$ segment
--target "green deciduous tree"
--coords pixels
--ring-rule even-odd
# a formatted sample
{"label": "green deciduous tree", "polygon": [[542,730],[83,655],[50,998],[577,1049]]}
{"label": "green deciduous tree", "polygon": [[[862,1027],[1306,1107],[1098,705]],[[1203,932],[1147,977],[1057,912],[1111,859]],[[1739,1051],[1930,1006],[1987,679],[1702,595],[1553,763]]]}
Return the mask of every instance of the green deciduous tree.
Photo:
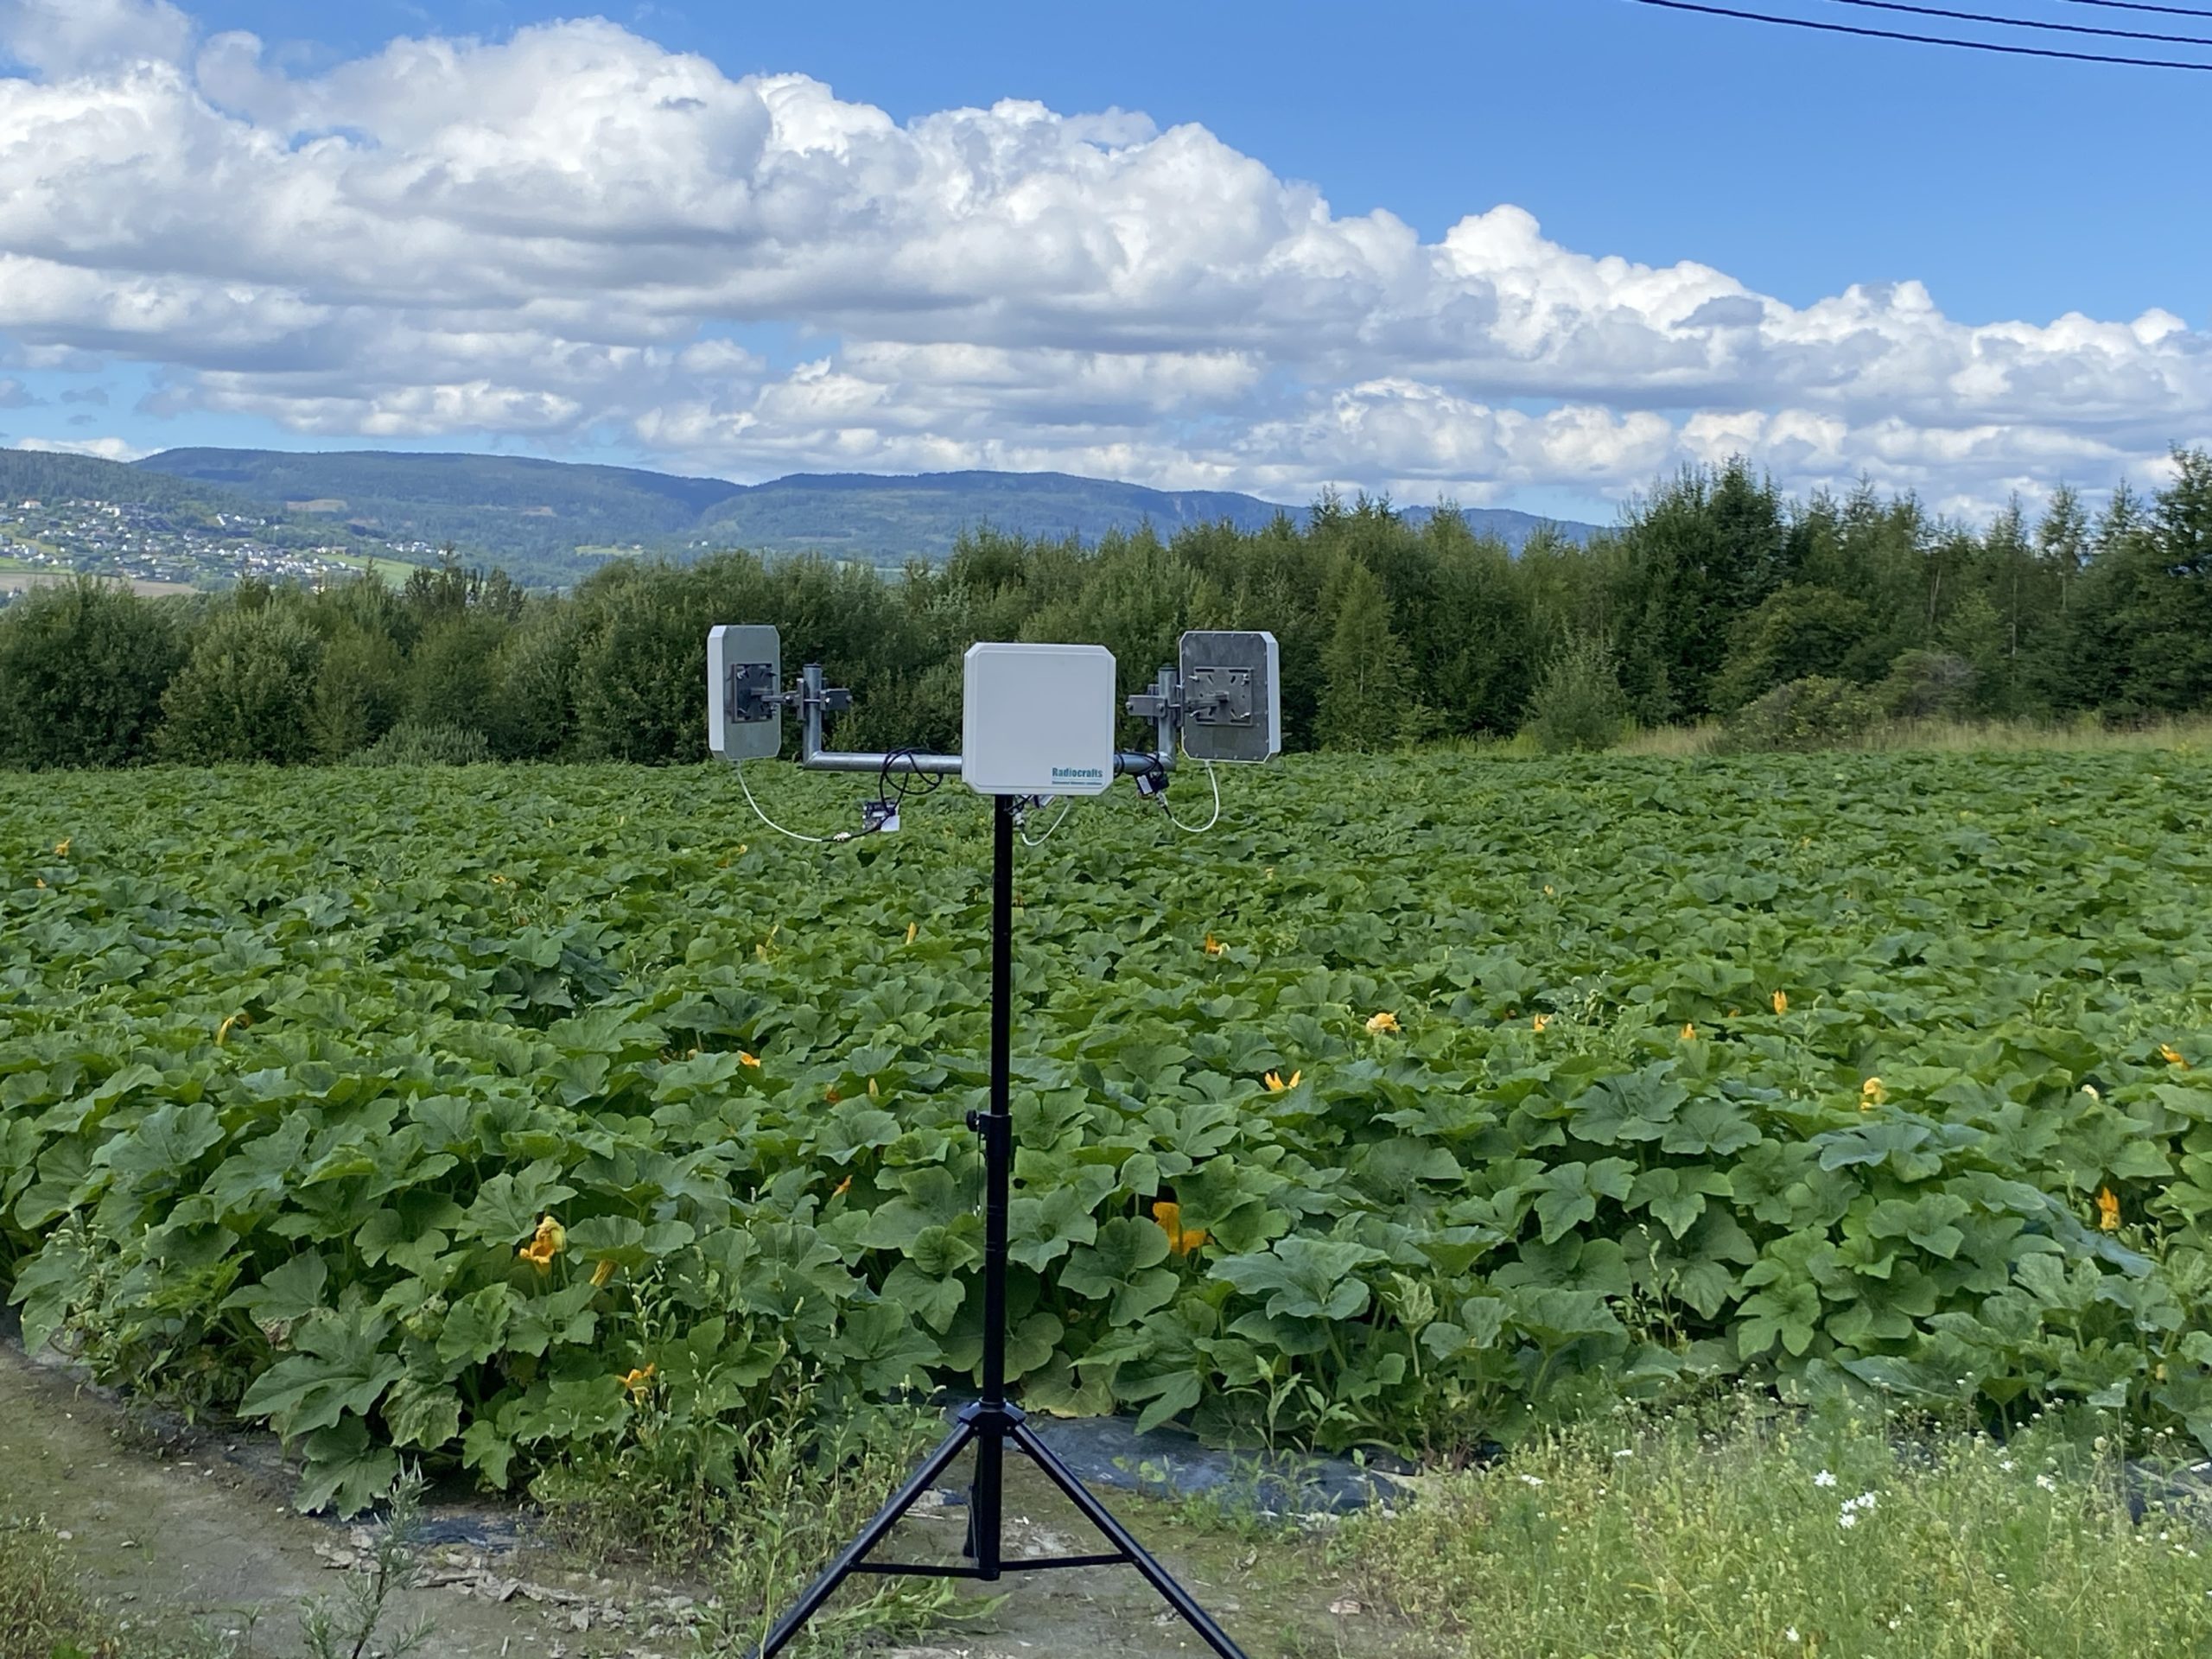
{"label": "green deciduous tree", "polygon": [[124,586],[92,578],[84,578],[36,592],[0,613],[0,765],[27,768],[121,766],[147,758],[160,715],[162,694],[183,659],[183,647],[170,609],[140,598]]}
{"label": "green deciduous tree", "polygon": [[1734,631],[1734,643],[1724,671],[1713,681],[1712,703],[1722,710],[1740,708],[1777,686],[1811,676],[1861,679],[1879,672],[1885,660],[1876,654],[1882,647],[1870,608],[1864,601],[1829,588],[1793,585],[1777,591],[1739,620]]}
{"label": "green deciduous tree", "polygon": [[407,665],[391,634],[349,621],[341,624],[327,641],[317,673],[311,699],[309,727],[317,752],[325,759],[340,760],[377,742],[403,714]]}
{"label": "green deciduous tree", "polygon": [[1539,675],[1529,700],[1526,729],[1547,753],[1603,750],[1619,740],[1631,722],[1630,704],[1618,677],[1613,653],[1605,641],[1594,635],[1571,634],[1551,655]]}
{"label": "green deciduous tree", "polygon": [[166,690],[159,747],[164,758],[191,762],[245,761],[296,762],[315,754],[315,695],[324,642],[296,606],[273,601],[252,609],[226,608],[216,614],[195,643],[190,658]]}

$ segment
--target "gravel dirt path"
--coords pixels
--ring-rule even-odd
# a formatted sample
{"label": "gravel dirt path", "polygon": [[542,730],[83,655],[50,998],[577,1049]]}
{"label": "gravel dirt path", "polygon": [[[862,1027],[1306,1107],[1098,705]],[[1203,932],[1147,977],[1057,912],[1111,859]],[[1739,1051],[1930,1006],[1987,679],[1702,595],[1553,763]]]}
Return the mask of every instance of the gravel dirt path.
{"label": "gravel dirt path", "polygon": [[[130,1409],[55,1364],[29,1362],[17,1342],[0,1337],[0,1510],[41,1520],[65,1545],[86,1587],[121,1620],[151,1623],[171,1631],[251,1632],[251,1659],[295,1659],[301,1607],[333,1592],[366,1560],[366,1533],[296,1511],[289,1502],[293,1476],[266,1435],[214,1435]],[[515,1510],[463,1499],[431,1505],[424,1573],[394,1598],[386,1633],[431,1620],[435,1659],[676,1659],[693,1653],[685,1615],[697,1591],[584,1572],[523,1544]],[[1433,1649],[1362,1607],[1309,1544],[1250,1541],[1185,1522],[1172,1506],[1111,1491],[1107,1500],[1255,1659],[1421,1659]],[[948,1632],[923,1645],[879,1652],[884,1659],[1183,1658],[1206,1651],[1132,1572],[1102,1568],[1009,1576],[1006,1605],[976,1633]],[[1097,1548],[1085,1524],[1033,1467],[1010,1458],[1007,1506],[1017,1554],[1088,1553]],[[947,1503],[907,1522],[892,1548],[912,1559],[957,1559],[965,1510]]]}

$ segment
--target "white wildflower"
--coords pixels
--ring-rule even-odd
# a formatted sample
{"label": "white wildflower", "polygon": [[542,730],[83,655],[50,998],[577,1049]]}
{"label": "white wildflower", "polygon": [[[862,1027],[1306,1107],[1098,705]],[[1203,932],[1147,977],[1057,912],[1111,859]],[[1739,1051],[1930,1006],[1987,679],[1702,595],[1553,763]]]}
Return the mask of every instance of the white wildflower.
{"label": "white wildflower", "polygon": [[1858,1511],[1847,1506],[1841,1510],[1839,1518],[1839,1524],[1840,1528],[1847,1529],[1855,1527],[1859,1519]]}
{"label": "white wildflower", "polygon": [[1837,1484],[1835,1475],[1823,1468],[1814,1476],[1813,1484],[1818,1488],[1832,1488]]}
{"label": "white wildflower", "polygon": [[2038,1488],[2046,1491],[2055,1492],[2057,1489],[2056,1481],[2048,1473],[2040,1473],[2036,1478],[2035,1484]]}

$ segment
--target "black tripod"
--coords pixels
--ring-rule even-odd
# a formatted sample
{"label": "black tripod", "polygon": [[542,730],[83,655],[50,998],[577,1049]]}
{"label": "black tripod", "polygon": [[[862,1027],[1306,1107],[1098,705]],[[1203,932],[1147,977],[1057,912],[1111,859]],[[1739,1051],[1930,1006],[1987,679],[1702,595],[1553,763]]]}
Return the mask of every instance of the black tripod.
{"label": "black tripod", "polygon": [[[1005,1397],[1005,1367],[1008,1202],[1014,1154],[1010,1085],[1013,858],[1016,797],[995,797],[990,1104],[988,1112],[970,1113],[970,1124],[982,1138],[986,1174],[982,1396],[958,1411],[951,1433],[772,1628],[755,1651],[755,1659],[766,1659],[780,1651],[848,1578],[855,1573],[963,1578],[994,1583],[1005,1573],[1127,1564],[1135,1567],[1221,1659],[1244,1659],[1226,1634],[1027,1425],[1026,1414]],[[1031,1459],[1114,1548],[1095,1554],[1006,1560],[1002,1550],[1002,1475],[1005,1448],[1009,1443]],[[906,1512],[970,1445],[976,1449],[964,1566],[874,1561],[868,1559]]]}

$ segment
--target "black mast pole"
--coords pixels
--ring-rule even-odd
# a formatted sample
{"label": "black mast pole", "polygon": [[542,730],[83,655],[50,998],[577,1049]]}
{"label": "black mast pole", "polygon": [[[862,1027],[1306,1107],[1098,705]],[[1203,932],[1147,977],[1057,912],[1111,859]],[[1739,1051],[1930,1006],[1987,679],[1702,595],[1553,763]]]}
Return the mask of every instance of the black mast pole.
{"label": "black mast pole", "polygon": [[995,796],[992,939],[992,1014],[988,1110],[975,1123],[982,1138],[985,1171],[984,1295],[981,1397],[975,1423],[978,1434],[971,1497],[969,1550],[982,1580],[992,1581],[1000,1577],[1003,1440],[1012,1422],[1005,1394],[1006,1315],[1009,1203],[1013,1143],[1010,1103],[1013,928],[1013,870],[1016,799],[1011,796]]}
{"label": "black mast pole", "polygon": [[[861,1533],[763,1637],[753,1659],[769,1659],[785,1648],[845,1580],[856,1573],[969,1578],[989,1583],[1011,1572],[1124,1565],[1133,1567],[1220,1659],[1244,1659],[1242,1651],[1027,1425],[1025,1413],[1006,1398],[1007,1287],[1009,1198],[1014,1154],[1011,1084],[1014,846],[1020,798],[994,797],[990,1072],[988,1110],[970,1112],[969,1122],[981,1137],[985,1170],[984,1319],[981,1397],[957,1413],[954,1429]],[[1002,1533],[1004,1451],[1009,1440],[1041,1470],[1114,1548],[1109,1554],[1005,1560]],[[964,1567],[874,1561],[870,1554],[971,1442],[976,1446]]]}

